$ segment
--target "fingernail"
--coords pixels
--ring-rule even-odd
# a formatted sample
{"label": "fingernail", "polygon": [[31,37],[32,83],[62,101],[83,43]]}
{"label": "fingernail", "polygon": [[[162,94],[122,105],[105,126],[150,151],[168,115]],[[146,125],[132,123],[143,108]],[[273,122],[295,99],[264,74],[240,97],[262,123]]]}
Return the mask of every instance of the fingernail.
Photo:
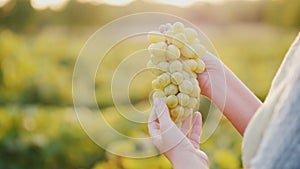
{"label": "fingernail", "polygon": [[200,117],[201,116],[200,112],[196,112],[195,115],[195,117]]}

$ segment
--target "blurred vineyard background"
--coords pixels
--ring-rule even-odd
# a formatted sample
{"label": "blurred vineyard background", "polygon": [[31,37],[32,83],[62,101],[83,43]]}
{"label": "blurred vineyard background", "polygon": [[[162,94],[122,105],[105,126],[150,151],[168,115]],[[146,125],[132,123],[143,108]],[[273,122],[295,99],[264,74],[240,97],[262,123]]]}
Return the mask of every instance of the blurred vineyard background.
{"label": "blurred vineyard background", "polygon": [[[159,169],[171,168],[170,164],[162,155],[145,159],[133,159],[115,156],[106,152],[90,140],[80,126],[72,105],[72,75],[76,59],[82,47],[91,34],[103,25],[119,17],[138,12],[164,12],[184,18],[196,25],[207,35],[215,46],[220,57],[227,66],[263,101],[267,94],[273,77],[290,45],[298,33],[300,25],[300,4],[298,0],[270,0],[240,1],[234,0],[204,1],[188,4],[193,1],[153,1],[148,0],[138,1],[118,1],[56,0],[51,1],[39,0],[0,0],[0,169],[23,169],[84,168],[103,169],[101,168],[125,169],[155,168]],[[242,138],[224,117],[218,128],[211,138],[200,146],[209,155],[211,168],[216,169],[229,169],[242,168],[241,157],[241,146]],[[126,122],[115,115],[112,101],[105,92],[109,89],[104,80],[96,80],[96,92],[99,103],[99,107],[103,109],[106,116],[122,133],[131,133],[137,129],[133,126],[125,127]],[[117,148],[126,151],[141,151],[138,145],[133,145],[125,140],[115,143],[110,143]],[[117,58],[122,53],[130,52],[133,45],[119,48],[117,52],[110,54]],[[132,95],[137,104],[148,98],[138,95],[144,91]],[[107,64],[116,65],[118,60],[111,59]],[[134,134],[147,134],[147,129],[143,125],[142,132]],[[110,137],[102,133],[97,133],[103,137]]]}

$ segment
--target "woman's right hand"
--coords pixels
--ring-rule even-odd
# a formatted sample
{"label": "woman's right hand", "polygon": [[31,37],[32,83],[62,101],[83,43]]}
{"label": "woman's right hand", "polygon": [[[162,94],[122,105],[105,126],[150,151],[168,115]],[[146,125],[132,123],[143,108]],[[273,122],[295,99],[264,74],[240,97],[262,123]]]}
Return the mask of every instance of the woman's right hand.
{"label": "woman's right hand", "polygon": [[[225,96],[225,92],[224,94],[226,84],[225,77],[225,65],[221,62],[222,61],[208,51],[201,59],[202,59],[205,64],[206,68],[206,70],[202,73],[198,74],[197,78],[201,89],[201,94],[208,97],[208,98],[212,99],[212,90],[220,92],[222,92],[223,97]],[[218,98],[214,98],[215,101]],[[220,93],[218,95],[220,98]]]}

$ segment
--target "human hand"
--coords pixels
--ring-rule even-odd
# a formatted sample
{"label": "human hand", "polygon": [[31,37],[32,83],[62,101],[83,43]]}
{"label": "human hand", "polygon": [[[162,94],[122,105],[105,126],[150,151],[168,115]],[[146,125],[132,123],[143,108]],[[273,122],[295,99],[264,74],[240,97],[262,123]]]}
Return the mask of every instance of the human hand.
{"label": "human hand", "polygon": [[192,130],[190,133],[190,124],[193,117],[190,116],[183,122],[180,129],[179,129],[171,119],[166,104],[160,99],[155,99],[153,108],[149,119],[148,126],[149,132],[154,144],[158,149],[162,153],[167,157],[172,164],[175,169],[187,168],[191,169],[195,168],[200,169],[208,169],[208,159],[206,155],[203,151],[199,150],[200,137],[202,129],[202,120],[201,115],[198,111],[195,115],[195,119],[193,125]]}
{"label": "human hand", "polygon": [[[225,91],[226,86],[226,82],[225,71],[226,67],[222,61],[218,58],[209,52],[205,52],[207,53],[202,57],[201,58],[205,64],[206,70],[202,73],[198,74],[197,78],[201,89],[201,94],[208,97],[209,98],[214,101],[219,101],[224,100],[226,89]],[[219,93],[214,95],[211,95],[215,93]]]}

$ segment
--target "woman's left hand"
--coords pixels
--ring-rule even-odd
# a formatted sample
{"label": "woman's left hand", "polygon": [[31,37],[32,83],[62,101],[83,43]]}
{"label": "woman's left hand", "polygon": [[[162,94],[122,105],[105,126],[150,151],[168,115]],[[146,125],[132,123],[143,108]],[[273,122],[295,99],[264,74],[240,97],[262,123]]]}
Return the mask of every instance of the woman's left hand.
{"label": "woman's left hand", "polygon": [[195,113],[195,116],[191,133],[190,130],[190,124],[192,119],[191,115],[183,122],[180,130],[171,119],[169,113],[168,109],[165,103],[160,99],[154,99],[154,106],[151,113],[148,124],[148,127],[151,138],[152,136],[153,143],[159,150],[162,153],[167,157],[172,164],[175,169],[187,169],[185,168],[191,169],[195,168],[200,169],[208,169],[208,157],[204,152],[199,149],[200,137],[202,130],[202,120],[200,112]]}

